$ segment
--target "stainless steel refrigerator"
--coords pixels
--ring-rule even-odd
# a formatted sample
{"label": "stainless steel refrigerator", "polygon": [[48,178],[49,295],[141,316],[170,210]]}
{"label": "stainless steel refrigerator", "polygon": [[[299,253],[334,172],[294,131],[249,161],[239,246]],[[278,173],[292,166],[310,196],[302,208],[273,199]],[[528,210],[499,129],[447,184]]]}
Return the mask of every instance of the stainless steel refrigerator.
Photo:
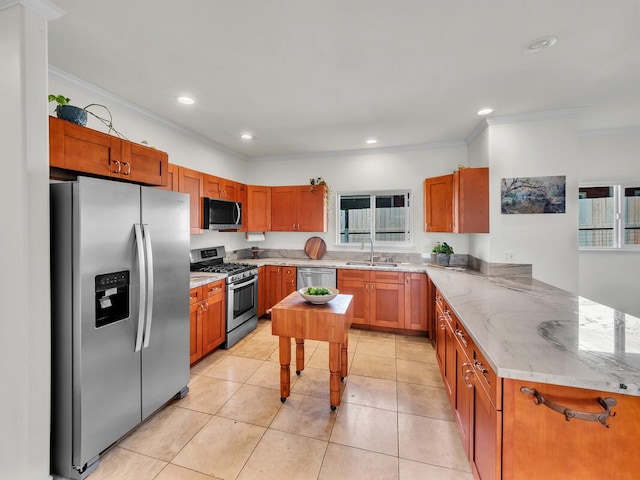
{"label": "stainless steel refrigerator", "polygon": [[78,181],[50,184],[52,327],[52,399],[51,468],[53,474],[74,479],[83,479],[97,468],[100,454],[173,397],[186,395],[189,378],[189,195],[126,183],[80,177]]}

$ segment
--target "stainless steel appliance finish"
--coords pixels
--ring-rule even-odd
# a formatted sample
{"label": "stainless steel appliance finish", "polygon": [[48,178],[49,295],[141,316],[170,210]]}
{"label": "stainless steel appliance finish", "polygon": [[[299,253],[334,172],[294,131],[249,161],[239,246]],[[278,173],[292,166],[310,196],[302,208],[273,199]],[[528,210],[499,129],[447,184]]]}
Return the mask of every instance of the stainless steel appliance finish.
{"label": "stainless steel appliance finish", "polygon": [[312,267],[297,267],[297,288],[298,290],[305,287],[314,286],[323,286],[332,288],[336,288],[336,268]]}
{"label": "stainless steel appliance finish", "polygon": [[204,219],[204,225],[211,230],[215,230],[236,229],[242,227],[242,204],[238,202],[205,197],[203,201]]}
{"label": "stainless steel appliance finish", "polygon": [[191,270],[200,272],[223,273],[227,274],[226,282],[227,286],[226,331],[224,348],[229,348],[257,327],[258,322],[257,315],[257,304],[258,272],[257,267],[251,265],[239,263],[225,263],[224,259],[226,252],[224,246],[190,250]]}
{"label": "stainless steel appliance finish", "polygon": [[50,184],[51,229],[52,321],[52,414],[51,469],[54,474],[73,479],[83,479],[97,468],[100,454],[174,396],[186,395],[189,378],[189,273],[187,265],[189,246],[189,201],[187,195],[126,183],[80,177],[77,182]]}

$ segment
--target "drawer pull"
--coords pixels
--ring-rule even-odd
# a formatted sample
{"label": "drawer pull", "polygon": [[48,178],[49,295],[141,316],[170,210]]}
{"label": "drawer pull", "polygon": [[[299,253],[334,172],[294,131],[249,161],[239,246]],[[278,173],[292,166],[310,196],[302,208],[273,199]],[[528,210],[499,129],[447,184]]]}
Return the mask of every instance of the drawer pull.
{"label": "drawer pull", "polygon": [[551,401],[545,397],[536,390],[525,387],[521,387],[520,392],[526,395],[531,395],[535,398],[533,400],[535,405],[543,405],[565,416],[566,422],[574,418],[586,421],[597,421],[608,429],[611,425],[607,423],[607,418],[616,416],[616,413],[611,411],[611,408],[617,405],[617,401],[613,398],[609,397],[598,397],[597,400],[604,411],[600,412],[584,412],[568,408]]}
{"label": "drawer pull", "polygon": [[463,363],[461,367],[463,378],[464,383],[467,388],[472,388],[473,384],[471,378],[474,372],[472,363]]}
{"label": "drawer pull", "polygon": [[[464,346],[464,347],[468,347],[468,344],[466,340],[465,334],[460,329],[456,329],[455,332],[456,336],[458,336],[458,337]],[[487,371],[485,370],[486,371],[482,373],[484,373]]]}

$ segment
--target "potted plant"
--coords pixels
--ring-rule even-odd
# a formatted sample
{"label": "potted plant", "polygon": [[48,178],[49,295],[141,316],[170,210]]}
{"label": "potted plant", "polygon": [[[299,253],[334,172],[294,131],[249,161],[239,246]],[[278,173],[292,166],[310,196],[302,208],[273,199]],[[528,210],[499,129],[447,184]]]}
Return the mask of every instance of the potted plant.
{"label": "potted plant", "polygon": [[450,257],[454,252],[452,247],[445,242],[437,242],[432,251],[436,256],[437,264],[443,266],[448,266],[450,261]]}
{"label": "potted plant", "polygon": [[67,120],[82,126],[86,126],[87,120],[87,110],[71,105],[69,105],[70,99],[62,95],[54,95],[50,94],[48,97],[49,102],[55,101],[58,104],[55,110],[57,117],[62,119]]}

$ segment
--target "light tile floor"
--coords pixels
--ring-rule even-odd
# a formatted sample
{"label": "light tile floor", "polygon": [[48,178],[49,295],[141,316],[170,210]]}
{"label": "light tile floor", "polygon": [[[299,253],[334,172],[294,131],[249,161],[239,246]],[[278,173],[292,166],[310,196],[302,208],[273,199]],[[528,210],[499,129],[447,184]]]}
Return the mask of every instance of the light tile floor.
{"label": "light tile floor", "polygon": [[224,479],[252,480],[289,479],[338,480],[342,479],[391,480],[435,479],[468,480],[472,477],[436,362],[434,349],[428,339],[352,329],[349,338],[349,375],[343,384],[342,403],[335,412],[329,409],[328,343],[305,341],[305,369],[298,378],[292,367],[291,395],[284,404],[280,402],[279,383],[278,338],[271,335],[271,321],[261,320],[257,329],[229,350],[217,350],[191,369],[190,393],[182,400],[173,401],[105,454],[97,471],[88,478],[92,480],[201,480]]}

